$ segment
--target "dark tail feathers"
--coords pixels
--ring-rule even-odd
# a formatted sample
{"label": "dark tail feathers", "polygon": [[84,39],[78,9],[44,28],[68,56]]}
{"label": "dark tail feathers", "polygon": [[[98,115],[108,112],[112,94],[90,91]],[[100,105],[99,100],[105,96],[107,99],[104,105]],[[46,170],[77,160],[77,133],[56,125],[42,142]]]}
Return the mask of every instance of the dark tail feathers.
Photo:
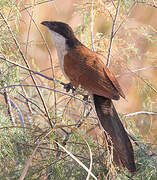
{"label": "dark tail feathers", "polygon": [[136,171],[136,169],[134,159],[134,153],[131,142],[130,141],[128,137],[127,133],[124,128],[119,118],[115,108],[111,100],[111,99],[106,98],[101,96],[95,95],[93,95],[94,102],[97,114],[101,124],[104,129],[110,136],[112,141],[113,147],[113,159],[116,164],[121,167],[126,167],[131,173],[135,173]]}

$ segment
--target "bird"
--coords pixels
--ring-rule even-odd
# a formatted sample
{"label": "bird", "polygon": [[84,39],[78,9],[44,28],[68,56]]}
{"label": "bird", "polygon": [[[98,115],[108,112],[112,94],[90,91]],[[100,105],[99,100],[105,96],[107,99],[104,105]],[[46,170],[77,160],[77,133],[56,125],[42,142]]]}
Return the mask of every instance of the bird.
{"label": "bird", "polygon": [[119,97],[126,98],[115,76],[112,71],[108,69],[96,52],[92,51],[80,42],[75,35],[71,27],[66,23],[58,21],[44,21],[40,23],[47,27],[50,33],[51,38],[54,44],[57,51],[58,58],[60,66],[65,77],[76,89],[80,87],[86,90],[91,95],[92,95],[95,108],[100,124],[104,131],[104,135],[109,135],[111,141],[108,140],[109,147],[111,154],[111,144],[113,147],[113,160],[115,164],[121,168],[127,168],[130,173],[134,174],[136,171],[136,167],[135,163],[134,152],[132,144],[124,127],[120,119],[112,101],[121,99]]}

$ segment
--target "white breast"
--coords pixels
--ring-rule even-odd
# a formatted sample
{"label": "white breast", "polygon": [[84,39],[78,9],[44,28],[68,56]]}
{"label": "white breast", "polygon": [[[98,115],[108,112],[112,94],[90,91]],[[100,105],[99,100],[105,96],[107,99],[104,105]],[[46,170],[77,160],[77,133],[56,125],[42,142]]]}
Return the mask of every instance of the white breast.
{"label": "white breast", "polygon": [[50,33],[54,44],[56,48],[59,62],[61,68],[64,75],[67,80],[69,80],[69,79],[65,73],[64,70],[64,57],[68,52],[66,43],[66,39],[61,35],[55,32],[50,30]]}

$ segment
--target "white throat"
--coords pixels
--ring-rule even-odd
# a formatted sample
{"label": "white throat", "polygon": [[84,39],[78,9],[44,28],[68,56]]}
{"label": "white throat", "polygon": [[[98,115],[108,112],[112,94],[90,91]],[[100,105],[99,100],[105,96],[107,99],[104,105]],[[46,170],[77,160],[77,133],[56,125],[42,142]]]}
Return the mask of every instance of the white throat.
{"label": "white throat", "polygon": [[59,62],[60,66],[65,77],[65,78],[69,80],[69,79],[65,73],[64,70],[64,57],[68,52],[68,48],[66,44],[66,39],[61,35],[53,31],[49,30],[54,44],[56,48]]}

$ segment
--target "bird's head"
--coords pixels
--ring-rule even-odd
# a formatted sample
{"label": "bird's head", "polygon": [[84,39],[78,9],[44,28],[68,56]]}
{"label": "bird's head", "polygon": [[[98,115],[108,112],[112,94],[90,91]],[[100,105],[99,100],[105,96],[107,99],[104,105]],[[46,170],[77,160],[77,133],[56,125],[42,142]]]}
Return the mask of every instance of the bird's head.
{"label": "bird's head", "polygon": [[74,33],[71,27],[67,24],[62,22],[56,21],[43,21],[41,24],[47,27],[49,30],[52,36],[52,38],[55,44],[62,41],[63,44],[63,41],[67,43],[68,45],[68,42],[73,42],[74,38],[76,40]]}

